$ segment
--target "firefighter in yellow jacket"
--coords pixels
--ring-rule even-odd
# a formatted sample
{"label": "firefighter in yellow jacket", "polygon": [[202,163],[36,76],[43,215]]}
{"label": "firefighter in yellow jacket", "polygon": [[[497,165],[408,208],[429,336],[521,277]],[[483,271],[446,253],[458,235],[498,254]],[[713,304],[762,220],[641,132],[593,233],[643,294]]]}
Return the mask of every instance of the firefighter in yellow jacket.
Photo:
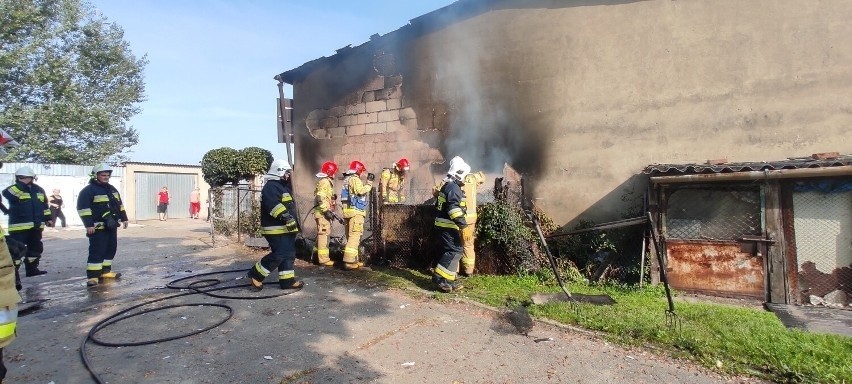
{"label": "firefighter in yellow jacket", "polygon": [[476,197],[478,188],[485,180],[484,174],[481,172],[471,173],[464,177],[462,189],[464,192],[466,207],[466,218],[467,226],[461,230],[461,235],[463,251],[463,255],[460,262],[461,266],[460,274],[463,276],[470,276],[474,273],[475,261],[475,252],[474,248],[475,236],[475,226],[477,219],[477,199]]}
{"label": "firefighter in yellow jacket", "polygon": [[16,335],[17,305],[21,300],[15,285],[15,273],[14,264],[8,248],[5,241],[2,240],[4,230],[0,226],[0,383],[6,377],[7,370],[3,362],[3,349],[10,344],[14,340]]}
{"label": "firefighter in yellow jacket", "polygon": [[374,179],[374,175],[368,172],[367,183],[362,182],[361,177],[366,171],[364,164],[357,160],[350,163],[350,168],[344,180],[344,184],[341,195],[341,201],[347,236],[347,241],[345,246],[343,255],[344,269],[349,270],[359,269],[363,264],[358,260],[361,237],[363,233],[368,199],[368,195],[372,188],[372,183]]}
{"label": "firefighter in yellow jacket", "polygon": [[386,168],[382,170],[381,177],[380,190],[383,203],[388,204],[400,203],[405,201],[404,185],[406,174],[410,168],[410,163],[405,157],[393,164],[392,168]]}
{"label": "firefighter in yellow jacket", "polygon": [[315,175],[318,179],[315,190],[315,206],[313,210],[317,225],[317,230],[316,247],[313,249],[317,256],[317,261],[320,266],[333,266],[334,262],[330,259],[329,246],[329,236],[331,228],[331,221],[335,219],[334,211],[336,196],[334,192],[333,180],[338,168],[335,162],[328,161],[321,165],[321,171]]}

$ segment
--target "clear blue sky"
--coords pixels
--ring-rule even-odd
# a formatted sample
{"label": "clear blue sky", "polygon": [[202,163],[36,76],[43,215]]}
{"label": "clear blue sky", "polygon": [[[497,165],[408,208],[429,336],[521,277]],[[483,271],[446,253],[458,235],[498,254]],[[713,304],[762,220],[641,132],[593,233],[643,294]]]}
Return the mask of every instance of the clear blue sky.
{"label": "clear blue sky", "polygon": [[[208,150],[225,146],[240,149],[251,146],[266,148],[277,157],[286,157],[284,145],[277,143],[275,102],[278,92],[274,75],[320,57],[333,55],[335,50],[350,44],[354,46],[365,43],[373,33],[385,34],[406,25],[411,19],[450,4],[455,0],[356,0],[316,1],[274,0],[254,1],[180,0],[92,0],[92,5],[111,21],[121,26],[134,54],[141,56],[147,54],[149,62],[145,71],[147,101],[141,104],[142,112],[131,120],[131,124],[139,133],[139,144],[131,148],[130,159],[134,161],[191,164],[197,164]],[[292,96],[288,87],[286,97]]]}

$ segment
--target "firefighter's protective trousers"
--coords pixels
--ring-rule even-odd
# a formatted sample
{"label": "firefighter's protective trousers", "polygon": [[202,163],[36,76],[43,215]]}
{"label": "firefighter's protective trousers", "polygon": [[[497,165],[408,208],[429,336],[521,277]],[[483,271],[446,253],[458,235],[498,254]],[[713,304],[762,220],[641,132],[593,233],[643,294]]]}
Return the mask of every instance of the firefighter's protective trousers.
{"label": "firefighter's protective trousers", "polygon": [[315,251],[317,256],[317,262],[322,265],[331,261],[330,257],[329,242],[329,237],[331,230],[331,222],[327,220],[322,216],[317,216],[315,217],[317,228],[317,234]]}
{"label": "firefighter's protective trousers", "polygon": [[360,243],[364,228],[365,216],[361,215],[357,215],[353,217],[345,219],[345,224],[347,236],[347,241],[344,249],[343,262],[348,264],[357,263],[358,261]]}
{"label": "firefighter's protective trousers", "polygon": [[294,264],[296,255],[295,248],[296,233],[286,233],[288,234],[264,235],[264,237],[270,245],[270,253],[263,257],[249,272],[255,280],[263,281],[273,270],[278,269],[279,283],[283,289],[292,286],[295,280]]}
{"label": "firefighter's protective trousers", "polygon": [[16,267],[21,265],[22,261],[29,268],[38,267],[43,251],[43,244],[42,239],[43,229],[39,228],[32,228],[30,229],[17,231],[9,233],[9,237],[27,245],[26,258],[22,260],[20,255],[13,255],[13,260]]}
{"label": "firefighter's protective trousers", "polygon": [[353,264],[358,263],[359,249],[361,238],[364,231],[364,227],[367,205],[367,194],[371,191],[372,185],[368,183],[365,185],[357,174],[352,174],[346,178],[344,189],[341,194],[341,198],[343,202],[343,214],[347,235],[347,241],[344,249],[343,262],[346,264]]}
{"label": "firefighter's protective trousers", "polygon": [[474,273],[475,263],[475,253],[474,249],[475,235],[475,222],[471,223],[468,223],[467,227],[461,230],[460,237],[461,235],[462,254],[460,262],[462,269],[466,275],[470,275]]}
{"label": "firefighter's protective trousers", "polygon": [[87,278],[98,278],[103,274],[111,272],[112,263],[117,251],[117,228],[97,228],[92,235],[87,235],[89,242],[89,251],[86,272]]}
{"label": "firefighter's protective trousers", "polygon": [[456,278],[456,272],[459,267],[459,263],[462,253],[460,231],[446,228],[436,228],[437,232],[437,239],[439,242],[439,256],[437,264],[435,268],[435,274],[449,281],[454,281]]}
{"label": "firefighter's protective trousers", "polygon": [[331,230],[331,223],[325,217],[325,213],[334,210],[334,195],[333,182],[330,177],[323,177],[317,183],[315,190],[315,207],[313,211],[317,226],[317,234],[315,252],[317,256],[317,262],[322,265],[330,262],[329,241],[329,237]]}

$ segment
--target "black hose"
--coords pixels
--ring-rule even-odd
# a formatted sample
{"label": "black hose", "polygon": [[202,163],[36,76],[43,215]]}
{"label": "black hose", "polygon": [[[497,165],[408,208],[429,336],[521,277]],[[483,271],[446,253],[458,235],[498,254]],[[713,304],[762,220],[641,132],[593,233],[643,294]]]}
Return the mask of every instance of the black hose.
{"label": "black hose", "polygon": [[[255,300],[279,297],[297,292],[302,289],[286,290],[276,294],[260,296],[237,296],[218,294],[212,292],[236,288],[249,287],[250,284],[229,285],[222,287],[215,287],[223,281],[217,278],[200,280],[181,286],[177,285],[178,282],[205,276],[238,272],[245,273],[245,269],[211,272],[198,274],[174,280],[168,283],[166,288],[191,291],[185,292],[147,301],[130,307],[112,315],[96,323],[90,330],[82,342],[80,352],[83,364],[96,383],[103,384],[104,382],[94,369],[86,354],[86,344],[90,341],[99,345],[111,347],[137,346],[154,344],[187,337],[202,333],[226,323],[232,317],[233,308],[224,304],[200,303],[194,303],[170,305],[151,309],[145,309],[128,315],[122,316],[138,308],[162,301],[179,297],[200,294],[216,298],[244,300]],[[202,329],[198,329],[186,334],[136,342],[107,342],[95,337],[97,333],[108,326],[133,317],[148,313],[169,309],[194,306],[201,307],[218,307],[227,310],[227,317],[216,323]]]}

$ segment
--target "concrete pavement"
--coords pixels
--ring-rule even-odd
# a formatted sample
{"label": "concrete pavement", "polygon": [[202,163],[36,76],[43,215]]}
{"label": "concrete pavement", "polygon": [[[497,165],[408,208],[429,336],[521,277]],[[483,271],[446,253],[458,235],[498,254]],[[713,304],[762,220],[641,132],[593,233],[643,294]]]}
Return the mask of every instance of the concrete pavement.
{"label": "concrete pavement", "polygon": [[[725,378],[701,368],[639,349],[625,349],[581,333],[539,323],[528,337],[520,335],[494,311],[461,301],[441,301],[360,282],[357,274],[297,263],[297,275],[308,283],[305,289],[292,295],[262,300],[221,299],[195,295],[176,298],[153,306],[186,303],[219,303],[233,307],[233,318],[217,328],[195,336],[148,346],[114,348],[88,344],[88,356],[95,369],[109,383],[320,383],[570,383],[698,383],[739,382],[738,378]],[[4,353],[11,383],[92,383],[79,358],[79,345],[94,323],[131,305],[179,292],[164,288],[167,282],[191,274],[248,267],[263,254],[220,242],[212,248],[204,221],[174,218],[166,222],[150,221],[119,232],[119,251],[113,267],[127,276],[118,283],[87,290],[83,284],[87,242],[81,229],[46,233],[43,266],[50,274],[23,280],[25,301],[42,301],[39,308],[19,319],[18,338]],[[132,342],[175,335],[198,329],[227,316],[227,311],[216,306],[174,308],[138,316],[106,328],[97,337],[110,342]],[[223,293],[250,297],[259,293],[234,288]],[[234,273],[223,276],[230,284],[246,282]],[[280,292],[273,283],[259,294]]]}

